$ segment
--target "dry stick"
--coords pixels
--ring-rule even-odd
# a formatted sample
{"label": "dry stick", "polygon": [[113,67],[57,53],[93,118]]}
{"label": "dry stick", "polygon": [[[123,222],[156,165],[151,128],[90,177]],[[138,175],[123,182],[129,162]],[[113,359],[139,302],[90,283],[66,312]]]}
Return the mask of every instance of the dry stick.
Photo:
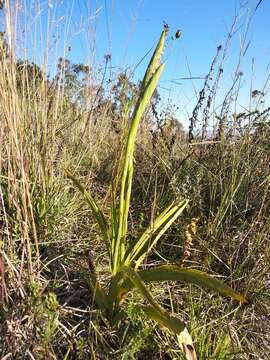
{"label": "dry stick", "polygon": [[[253,12],[249,18],[248,19],[245,30],[238,60],[238,63],[236,67],[235,74],[235,78],[233,84],[227,93],[224,100],[219,117],[219,127],[217,135],[219,139],[221,135],[225,124],[226,116],[229,110],[229,106],[231,102],[232,98],[232,94],[234,87],[235,86],[242,75],[242,73],[240,69],[241,62],[247,51],[250,45],[250,41],[247,42],[247,37],[249,29],[251,25],[252,20],[256,13],[263,0],[259,0]],[[234,32],[232,27],[229,35],[228,41],[233,36],[236,31]],[[234,24],[236,24],[237,18],[236,16],[235,19]]]}
{"label": "dry stick", "polygon": [[221,140],[223,136],[226,118],[227,115],[229,111],[230,104],[232,100],[233,96],[233,92],[235,88],[236,85],[241,78],[242,74],[241,73],[237,73],[233,82],[226,94],[221,108],[220,115],[217,117],[219,121],[218,133],[217,134],[216,140]]}
{"label": "dry stick", "polygon": [[[228,35],[223,52],[223,54],[219,66],[217,75],[214,83],[210,91],[207,101],[206,107],[204,110],[204,117],[203,121],[204,121],[202,132],[202,138],[204,138],[207,126],[207,121],[209,117],[209,113],[210,107],[216,93],[218,84],[220,80],[221,76],[223,72],[223,65],[230,43],[231,39],[235,33],[235,28],[237,21],[237,16],[235,16],[234,20]],[[217,49],[217,52],[212,62],[209,72],[205,78],[205,81],[203,87],[200,91],[198,101],[193,111],[192,115],[190,119],[189,134],[189,141],[191,142],[194,137],[193,131],[196,125],[198,118],[198,113],[204,102],[206,95],[205,96],[206,89],[210,89],[208,83],[214,70],[214,67],[217,61],[219,53],[221,49],[220,45]]]}
{"label": "dry stick", "polygon": [[[211,89],[209,89],[210,92],[207,99],[206,105],[203,111],[203,118],[202,133],[201,138],[203,141],[206,135],[206,134],[208,123],[209,113],[213,98],[215,94],[215,92],[217,88],[218,78],[217,78],[214,84]],[[206,77],[204,85],[204,89],[208,89],[209,87],[208,82],[208,81],[212,80],[212,75],[214,71],[215,66],[218,60],[219,55],[222,48],[221,44],[217,48],[216,54],[211,64],[210,69]],[[220,76],[221,72],[219,69],[218,76],[219,74]]]}
{"label": "dry stick", "polygon": [[[193,131],[196,126],[196,124],[198,120],[198,113],[201,108],[202,107],[206,97],[206,92],[210,87],[209,88],[209,83],[212,79],[212,74],[220,52],[222,47],[218,46],[216,54],[211,64],[210,69],[207,75],[206,75],[204,83],[202,88],[199,93],[199,97],[196,105],[193,110],[192,115],[189,120],[190,121],[189,132],[189,142],[191,142],[194,138],[194,136]],[[202,139],[204,138],[204,133],[206,130],[207,125],[207,121],[208,120],[204,119]],[[209,103],[209,109],[211,104],[212,99],[209,95],[207,105],[207,107]],[[205,118],[207,117],[208,113],[209,112],[205,112]]]}

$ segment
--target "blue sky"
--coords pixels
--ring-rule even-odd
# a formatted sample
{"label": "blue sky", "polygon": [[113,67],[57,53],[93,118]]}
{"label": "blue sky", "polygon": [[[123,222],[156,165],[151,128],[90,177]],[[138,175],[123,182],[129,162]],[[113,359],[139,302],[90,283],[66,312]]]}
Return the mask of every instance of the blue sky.
{"label": "blue sky", "polygon": [[[231,85],[244,35],[249,19],[259,1],[253,0],[242,2],[234,0],[105,0],[92,2],[92,9],[99,9],[96,21],[97,29],[97,56],[100,60],[105,53],[112,53],[112,66],[122,68],[135,66],[157,41],[164,22],[169,23],[172,36],[178,28],[184,33],[178,41],[169,41],[165,52],[166,68],[161,81],[159,89],[164,100],[171,99],[171,101],[179,106],[179,116],[182,122],[186,121],[196,101],[196,92],[201,88],[203,80],[177,80],[189,75],[203,77],[207,74],[217,46],[225,43],[228,33],[237,14],[238,18],[236,27],[237,31],[232,40],[226,58],[220,92],[220,101],[222,101],[222,96]],[[267,75],[267,68],[270,57],[270,41],[269,34],[270,0],[264,0],[260,4],[249,25],[246,42],[251,42],[239,70],[244,73],[239,102],[248,107],[251,78],[253,83],[253,88],[262,89]],[[135,79],[141,77],[147,63],[147,59],[137,68]],[[80,16],[86,6],[86,2],[81,0],[74,18]],[[254,70],[252,73],[252,61],[254,57]],[[179,85],[169,81],[176,79]]]}
{"label": "blue sky", "polygon": [[[183,36],[177,41],[169,41],[165,56],[167,62],[166,70],[160,83],[160,90],[164,98],[168,97],[178,104],[187,117],[196,101],[194,89],[199,90],[202,85],[203,80],[179,80],[180,85],[170,82],[169,80],[192,76],[206,76],[217,47],[225,42],[227,35],[236,15],[239,19],[236,26],[237,31],[233,38],[226,58],[222,83],[224,87],[223,93],[230,87],[240,51],[240,44],[247,26],[248,19],[259,2],[258,0],[242,2],[233,0],[146,0],[142,1],[134,0],[109,0],[97,2],[98,6],[101,6],[98,38],[99,48],[99,55],[108,52],[112,53],[112,65],[122,67],[135,65],[155,43],[158,37],[164,21],[169,24],[172,36],[178,28],[183,31]],[[246,41],[251,43],[240,69],[243,73],[243,90],[239,98],[244,104],[249,97],[250,82],[252,78],[254,88],[262,88],[267,75],[267,66],[270,59],[270,41],[269,35],[270,0],[263,0],[259,6],[250,23]],[[143,62],[136,73],[140,78],[147,62]],[[252,75],[252,58],[255,58],[255,75]]]}
{"label": "blue sky", "polygon": [[[226,59],[220,92],[220,98],[230,86],[239,55],[241,39],[246,29],[248,18],[253,12],[259,0],[121,0],[39,0],[24,0],[29,17],[35,17],[39,8],[39,22],[42,30],[37,39],[27,37],[26,44],[29,56],[41,56],[45,44],[46,24],[49,20],[52,29],[50,39],[51,44],[49,52],[51,56],[50,65],[58,56],[63,55],[63,42],[66,46],[71,45],[70,50],[66,55],[74,62],[82,62],[94,64],[95,69],[102,69],[105,54],[111,53],[113,71],[127,68],[132,69],[156,43],[163,26],[163,22],[169,23],[172,36],[177,29],[182,29],[183,36],[177,41],[168,40],[164,58],[166,62],[166,69],[161,80],[159,89],[164,100],[170,99],[179,106],[180,120],[185,121],[196,102],[196,91],[200,90],[203,80],[177,80],[185,77],[194,76],[204,77],[208,71],[218,45],[224,44],[229,30],[237,13],[238,15],[237,30],[232,40]],[[250,84],[252,79],[253,84],[252,88],[262,89],[267,75],[267,68],[270,56],[269,20],[270,16],[270,0],[263,0],[251,20],[246,39],[250,44],[240,69],[244,73],[241,93],[239,100],[244,106],[248,105]],[[136,70],[134,77],[135,81],[142,77],[150,54]],[[37,54],[33,55],[32,48],[38,49]],[[252,73],[252,61],[254,57],[254,70]],[[177,84],[169,80],[176,80]]]}

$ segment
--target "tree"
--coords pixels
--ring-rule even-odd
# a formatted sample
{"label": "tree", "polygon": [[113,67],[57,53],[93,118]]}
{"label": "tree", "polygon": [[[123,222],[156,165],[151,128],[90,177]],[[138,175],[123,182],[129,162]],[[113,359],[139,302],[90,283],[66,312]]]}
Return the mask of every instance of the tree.
{"label": "tree", "polygon": [[90,68],[88,65],[72,63],[69,59],[64,58],[60,57],[58,60],[58,71],[53,81],[54,82],[62,87],[65,95],[72,104],[82,106],[87,105],[86,96],[85,91],[89,84],[88,83]]}
{"label": "tree", "polygon": [[20,59],[18,60],[17,60],[15,65],[16,67],[16,81],[17,89],[20,91],[24,91],[22,90],[27,89],[28,94],[36,91],[37,87],[44,79],[44,75],[41,69],[38,65],[33,62],[25,61]]}

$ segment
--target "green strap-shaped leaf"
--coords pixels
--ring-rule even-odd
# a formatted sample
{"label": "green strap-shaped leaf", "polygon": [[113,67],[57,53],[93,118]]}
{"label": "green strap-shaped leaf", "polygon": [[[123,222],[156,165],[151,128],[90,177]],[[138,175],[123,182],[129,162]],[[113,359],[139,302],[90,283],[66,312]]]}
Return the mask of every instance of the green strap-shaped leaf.
{"label": "green strap-shaped leaf", "polygon": [[138,308],[143,310],[149,318],[155,321],[160,324],[160,325],[165,327],[171,331],[176,334],[180,334],[183,330],[185,326],[185,325],[182,321],[175,317],[168,314],[165,314],[165,316],[159,312],[156,311],[153,307],[149,306],[140,306]]}
{"label": "green strap-shaped leaf", "polygon": [[143,281],[137,272],[135,272],[132,268],[128,267],[124,267],[122,270],[124,276],[131,280],[131,281],[136,288],[140,291],[143,296],[155,310],[161,314],[164,312],[162,308],[154,299],[151,294],[148,290]]}
{"label": "green strap-shaped leaf", "polygon": [[142,83],[140,96],[135,107],[130,126],[123,161],[123,168],[121,176],[120,194],[118,230],[114,241],[113,252],[113,274],[115,274],[122,265],[125,251],[124,244],[126,234],[130,201],[133,172],[133,159],[136,137],[139,123],[148,104],[156,88],[158,82],[163,70],[164,66],[162,63],[160,66],[160,61],[164,46],[164,39],[167,31],[163,31],[160,38],[153,55],[148,66]]}
{"label": "green strap-shaped leaf", "polygon": [[122,234],[122,238],[123,240],[121,244],[121,252],[120,256],[121,260],[123,259],[125,251],[124,246],[124,236],[126,235],[127,231],[127,226],[129,210],[131,194],[132,187],[133,169],[133,157],[130,157],[128,169],[127,179],[125,195],[123,218],[124,219],[123,223]]}
{"label": "green strap-shaped leaf", "polygon": [[68,169],[64,169],[67,175],[73,182],[76,187],[77,187],[84,197],[89,206],[92,211],[92,212],[95,217],[98,224],[104,240],[105,241],[108,253],[110,253],[109,231],[109,227],[106,219],[102,211],[99,207],[94,199],[91,195],[84,187],[78,179],[74,176],[71,173]]}
{"label": "green strap-shaped leaf", "polygon": [[80,269],[82,273],[86,283],[93,294],[93,299],[99,309],[103,311],[108,311],[109,309],[109,303],[107,295],[104,290],[99,283],[95,275],[87,273],[86,273],[81,269]]}
{"label": "green strap-shaped leaf", "polygon": [[119,222],[118,209],[116,199],[116,192],[114,188],[112,188],[112,197],[111,202],[112,200],[111,207],[111,246],[110,259],[111,269],[112,273],[113,271],[114,263],[113,265],[114,259],[114,252],[117,235],[118,229],[118,220]]}
{"label": "green strap-shaped leaf", "polygon": [[188,204],[188,200],[184,200],[177,204],[172,204],[165,209],[155,220],[151,226],[149,226],[141,236],[135,245],[133,245],[126,257],[125,263],[127,266],[135,260],[135,269],[138,269],[142,262],[146,256],[156,244],[161,237],[168,229],[172,224],[180,215]]}
{"label": "green strap-shaped leaf", "polygon": [[111,317],[114,317],[120,309],[119,305],[122,300],[126,294],[129,290],[123,285],[127,282],[131,284],[131,287],[133,287],[140,291],[141,295],[147,300],[150,306],[140,306],[141,309],[152,319],[156,321],[163,326],[164,326],[175,333],[179,334],[183,330],[184,326],[183,322],[176,318],[168,314],[155,300],[145,285],[139,274],[129,267],[123,267],[112,279],[111,281],[107,298],[108,298],[108,304],[111,310]]}
{"label": "green strap-shaped leaf", "polygon": [[140,120],[153,93],[155,89],[164,67],[163,63],[158,68],[149,82],[147,86],[138,100],[134,113],[131,124],[130,130],[128,136],[127,145],[125,151],[123,170],[121,180],[120,198],[119,211],[119,227],[115,244],[114,253],[114,273],[116,272],[118,267],[122,264],[122,260],[120,252],[123,247],[123,243],[125,238],[127,227],[128,213],[130,201],[131,190],[133,170],[133,158],[135,143],[136,136]]}
{"label": "green strap-shaped leaf", "polygon": [[[190,269],[182,268],[176,265],[164,265],[157,267],[138,271],[138,274],[143,281],[147,283],[150,282],[175,281],[180,281],[185,283],[194,284],[204,288],[213,290],[221,294],[221,295],[230,297],[242,303],[248,303],[248,300],[242,295],[235,291],[230,287],[225,284],[219,280],[210,276],[204,272],[194,269]],[[127,289],[134,286],[131,281],[126,281],[122,286]]]}
{"label": "green strap-shaped leaf", "polygon": [[122,280],[128,279],[132,283],[135,288],[139,290],[141,294],[148,302],[151,306],[142,306],[141,309],[152,319],[156,321],[163,326],[164,326],[175,333],[179,334],[184,328],[184,323],[175,317],[169,315],[165,311],[155,300],[145,285],[142,279],[139,274],[129,267],[123,267],[120,271],[115,278],[116,282],[114,282],[114,289],[111,289],[111,294],[110,292],[108,298],[115,293],[115,289],[118,293],[117,298],[120,299],[122,294],[125,290],[122,285]]}
{"label": "green strap-shaped leaf", "polygon": [[163,53],[165,37],[166,37],[166,32],[167,31],[163,30],[160,37],[159,41],[154,52],[150,61],[148,65],[147,70],[144,76],[144,78],[142,82],[142,88],[144,89],[147,85],[149,81],[158,67]]}
{"label": "green strap-shaped leaf", "polygon": [[162,313],[162,308],[156,303],[147,289],[145,285],[139,276],[132,268],[128,267],[122,267],[120,271],[111,279],[108,295],[109,303],[111,308],[117,309],[123,297],[129,290],[123,285],[126,281],[133,285],[130,287],[136,287],[141,293],[148,301],[155,310]]}
{"label": "green strap-shaped leaf", "polygon": [[119,306],[121,301],[124,296],[128,291],[128,290],[122,287],[123,283],[126,279],[122,271],[118,271],[111,279],[109,286],[108,295],[107,295],[110,312],[110,317],[113,318],[115,313],[119,312]]}

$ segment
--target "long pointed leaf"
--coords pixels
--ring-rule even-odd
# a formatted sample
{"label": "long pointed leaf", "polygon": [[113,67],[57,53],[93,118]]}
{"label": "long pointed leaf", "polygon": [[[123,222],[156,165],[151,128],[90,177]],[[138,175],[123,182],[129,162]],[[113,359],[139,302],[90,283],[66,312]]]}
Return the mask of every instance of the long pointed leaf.
{"label": "long pointed leaf", "polygon": [[139,308],[143,310],[149,318],[155,321],[160,324],[160,325],[165,327],[171,331],[176,334],[179,334],[184,330],[185,326],[184,322],[183,322],[177,318],[168,314],[164,315],[159,312],[156,311],[153,307],[147,306],[140,306]]}
{"label": "long pointed leaf", "polygon": [[95,275],[90,274],[85,274],[84,277],[87,284],[90,290],[92,291],[93,295],[93,299],[94,301],[97,305],[100,310],[104,311],[108,311],[109,309],[109,302],[106,294],[104,290],[99,283]]}
{"label": "long pointed leaf", "polygon": [[[138,274],[143,281],[147,283],[150,282],[175,281],[178,281],[191,284],[194,284],[207,289],[213,290],[222,295],[230,297],[242,303],[248,303],[248,300],[242,295],[235,291],[230,287],[225,284],[219,280],[210,276],[203,272],[195,269],[190,269],[182,268],[176,265],[165,265],[157,267],[138,271]],[[134,286],[130,281],[126,281],[123,285],[126,289]]]}
{"label": "long pointed leaf", "polygon": [[156,70],[158,68],[159,64],[163,51],[164,47],[164,43],[166,34],[166,32],[167,31],[163,30],[160,37],[159,41],[154,52],[148,65],[147,70],[145,74],[144,78],[142,82],[142,88],[145,88],[147,85],[153,74]]}
{"label": "long pointed leaf", "polygon": [[153,224],[146,229],[137,242],[131,249],[129,253],[126,258],[125,264],[128,265],[134,261],[136,262],[135,269],[138,269],[142,262],[146,256],[156,244],[161,237],[168,229],[172,224],[180,215],[188,204],[188,200],[184,200],[176,205],[172,204],[163,211],[155,220]]}
{"label": "long pointed leaf", "polygon": [[160,61],[164,46],[164,40],[166,33],[165,29],[161,35],[160,39],[148,66],[141,86],[139,98],[135,107],[130,126],[123,159],[123,166],[121,174],[120,197],[118,216],[119,216],[118,229],[115,233],[116,236],[113,240],[113,246],[112,250],[113,254],[113,274],[115,274],[122,265],[125,253],[124,241],[127,231],[128,217],[130,202],[133,173],[133,159],[136,137],[139,123],[148,104],[156,88],[159,79],[163,70],[164,66],[162,63],[160,66]]}
{"label": "long pointed leaf", "polygon": [[[118,294],[126,290],[122,286],[122,282],[120,279],[124,280],[126,278],[133,283],[134,287],[138,289],[143,297],[149,302],[150,306],[143,306],[141,307],[148,316],[159,323],[175,333],[179,334],[184,328],[184,323],[175,317],[169,315],[165,311],[155,300],[145,285],[142,279],[137,272],[135,272],[132,268],[128,267],[123,267],[121,271],[118,275],[118,286],[116,286]],[[109,297],[113,293],[109,293]]]}
{"label": "long pointed leaf", "polygon": [[140,120],[153,93],[156,88],[159,79],[165,65],[161,64],[153,75],[147,86],[138,100],[137,104],[135,108],[134,113],[131,124],[126,147],[125,154],[122,177],[121,178],[120,200],[119,209],[119,227],[116,241],[114,251],[114,274],[117,270],[117,267],[121,266],[122,259],[120,256],[120,249],[123,248],[123,244],[126,233],[127,227],[128,213],[130,200],[132,179],[133,171],[133,158],[135,143],[136,136]]}
{"label": "long pointed leaf", "polygon": [[106,219],[102,211],[99,207],[94,199],[91,195],[84,187],[78,179],[72,175],[70,171],[66,168],[65,171],[68,177],[72,180],[74,184],[80,191],[89,205],[91,209],[93,214],[95,217],[98,224],[107,248],[107,251],[110,252],[109,233],[109,227]]}

